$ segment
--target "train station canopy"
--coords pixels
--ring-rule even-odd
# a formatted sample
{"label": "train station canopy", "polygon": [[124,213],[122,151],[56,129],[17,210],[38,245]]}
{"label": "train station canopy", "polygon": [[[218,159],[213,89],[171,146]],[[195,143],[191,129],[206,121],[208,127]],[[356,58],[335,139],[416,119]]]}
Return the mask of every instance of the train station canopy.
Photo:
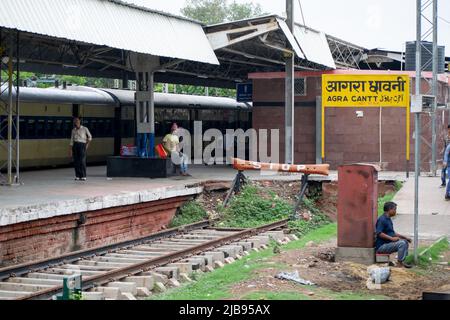
{"label": "train station canopy", "polygon": [[[66,0],[62,1],[46,0],[2,0],[0,6],[0,27],[5,28],[4,34],[11,30],[21,31],[20,54],[29,70],[35,64],[39,63],[62,68],[79,68],[87,71],[100,70],[107,66],[125,65],[121,54],[123,50],[155,56],[193,61],[210,64],[218,64],[218,61],[199,22],[136,6],[119,0]],[[96,68],[100,63],[104,66]]]}
{"label": "train station canopy", "polygon": [[319,31],[297,24],[291,33],[284,18],[276,15],[270,15],[206,26],[194,21],[130,4],[119,0],[66,0],[62,1],[44,0],[2,0],[0,14],[0,47],[7,51],[12,47],[20,62],[20,70],[51,74],[63,74],[120,79],[135,79],[135,74],[130,57],[131,51],[159,57],[161,66],[155,73],[155,82],[163,82],[234,88],[237,82],[247,81],[249,73],[284,71],[286,57],[295,52],[295,70],[332,70],[338,68],[357,68],[365,49],[325,34]]}
{"label": "train station canopy", "polygon": [[259,17],[205,26],[204,29],[221,65],[208,65],[185,61],[172,66],[166,71],[187,75],[196,75],[206,78],[211,82],[218,81],[225,86],[234,87],[236,82],[248,80],[248,74],[258,72],[277,72],[284,71],[286,58],[291,52],[295,52],[295,67],[297,71],[311,70],[360,69],[363,57],[367,49],[305,26],[299,24],[295,25],[293,32],[289,30],[284,18],[276,15],[268,15]]}
{"label": "train station canopy", "polygon": [[206,77],[229,81],[233,79],[237,82],[246,80],[249,73],[256,72],[275,72],[284,70],[286,57],[295,52],[295,69],[300,70],[320,70],[335,69],[336,66],[324,33],[296,24],[294,32],[290,31],[283,17],[272,15],[259,17],[205,26],[204,30],[220,62],[219,66],[203,65],[186,61],[171,67],[171,72],[178,72],[188,74],[200,73]]}

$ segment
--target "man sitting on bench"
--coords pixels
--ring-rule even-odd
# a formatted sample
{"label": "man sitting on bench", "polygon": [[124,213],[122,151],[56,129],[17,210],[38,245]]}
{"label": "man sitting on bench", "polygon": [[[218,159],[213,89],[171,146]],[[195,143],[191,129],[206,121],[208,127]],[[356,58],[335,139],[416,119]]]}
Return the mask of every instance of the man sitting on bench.
{"label": "man sitting on bench", "polygon": [[384,205],[384,214],[379,217],[376,224],[376,240],[375,245],[376,253],[387,254],[398,252],[398,262],[397,267],[403,267],[410,268],[411,266],[404,261],[408,253],[408,247],[411,239],[405,236],[399,234],[394,231],[393,224],[391,218],[396,215],[397,204],[393,202],[386,202]]}

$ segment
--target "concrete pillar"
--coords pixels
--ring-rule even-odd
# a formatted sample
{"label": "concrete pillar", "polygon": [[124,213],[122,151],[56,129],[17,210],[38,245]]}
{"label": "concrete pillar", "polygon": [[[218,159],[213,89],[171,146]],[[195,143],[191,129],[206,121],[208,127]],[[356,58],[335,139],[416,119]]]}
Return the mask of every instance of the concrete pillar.
{"label": "concrete pillar", "polygon": [[160,64],[160,60],[159,57],[134,53],[130,53],[131,68],[136,72],[136,95],[135,93],[136,108],[137,148],[139,157],[154,157],[154,139],[155,135],[154,116],[154,72]]}

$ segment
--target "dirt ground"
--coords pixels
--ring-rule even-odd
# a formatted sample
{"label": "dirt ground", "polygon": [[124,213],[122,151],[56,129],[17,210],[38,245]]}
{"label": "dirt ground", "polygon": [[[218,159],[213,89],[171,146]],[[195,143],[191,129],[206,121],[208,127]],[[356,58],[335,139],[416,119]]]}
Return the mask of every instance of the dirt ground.
{"label": "dirt ground", "polygon": [[[391,299],[414,300],[421,299],[423,291],[434,291],[450,287],[450,267],[442,265],[434,265],[426,270],[422,269],[409,269],[390,267],[391,273],[390,280],[380,286],[381,288],[370,290],[367,285],[368,273],[367,266],[348,262],[334,262],[334,252],[336,245],[335,240],[318,245],[309,243],[304,249],[284,251],[264,262],[270,264],[274,264],[273,268],[260,269],[255,274],[255,278],[234,285],[231,291],[234,298],[238,299],[254,292],[294,292],[308,296],[312,299],[335,299],[337,294],[345,292],[351,292],[364,295],[370,298],[371,295],[381,295]],[[282,271],[298,271],[300,277],[313,282],[315,286],[302,285],[291,281],[276,279],[275,275]],[[280,268],[280,264],[287,265]],[[373,284],[368,286],[373,288]]]}

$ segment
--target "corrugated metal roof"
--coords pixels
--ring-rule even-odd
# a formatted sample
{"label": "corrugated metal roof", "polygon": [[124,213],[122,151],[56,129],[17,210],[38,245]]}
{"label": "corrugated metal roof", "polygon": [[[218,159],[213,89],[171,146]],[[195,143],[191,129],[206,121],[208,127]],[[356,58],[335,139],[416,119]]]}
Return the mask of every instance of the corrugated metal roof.
{"label": "corrugated metal roof", "polygon": [[285,35],[291,46],[293,48],[296,55],[301,58],[304,59],[305,57],[300,48],[294,36],[289,29],[289,28],[285,21],[279,18],[277,18],[278,23],[280,27]]}
{"label": "corrugated metal roof", "polygon": [[1,0],[0,21],[0,26],[53,37],[77,41],[147,54],[214,64],[219,64],[217,59],[200,24],[173,16],[126,4],[119,0],[66,0],[62,1],[46,0]]}
{"label": "corrugated metal roof", "polygon": [[142,10],[148,12],[157,13],[171,17],[192,22],[203,25],[203,23],[190,18],[185,17],[173,14],[165,11],[157,10],[148,7],[135,3],[135,1],[131,0],[105,0],[115,3]]}
{"label": "corrugated metal roof", "polygon": [[298,42],[302,50],[305,55],[306,59],[313,62],[336,70],[336,66],[325,34],[321,32],[308,28],[298,25],[294,25],[294,35]]}

